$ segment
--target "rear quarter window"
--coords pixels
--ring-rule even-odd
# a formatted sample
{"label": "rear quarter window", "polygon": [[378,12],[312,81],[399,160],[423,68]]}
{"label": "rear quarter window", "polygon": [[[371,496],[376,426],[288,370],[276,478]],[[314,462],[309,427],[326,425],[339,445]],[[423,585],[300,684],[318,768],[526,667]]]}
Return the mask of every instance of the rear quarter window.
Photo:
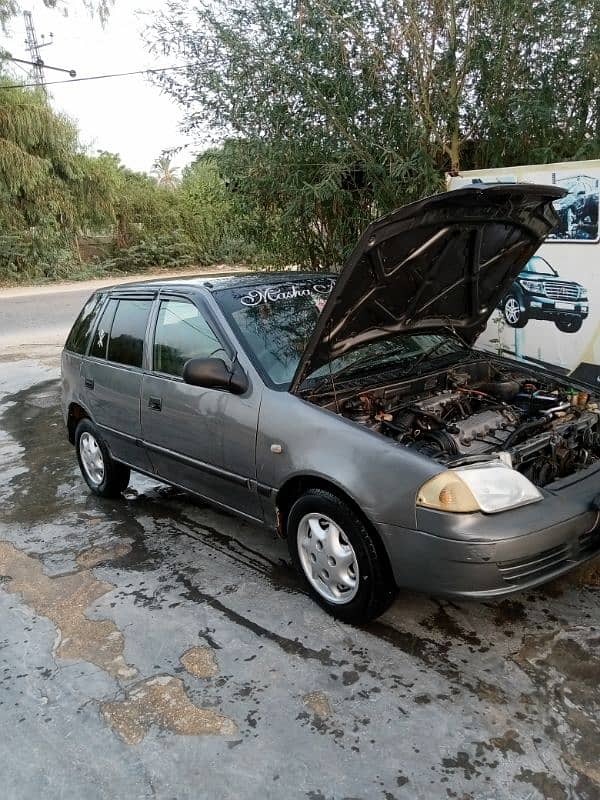
{"label": "rear quarter window", "polygon": [[107,357],[108,361],[138,368],[142,367],[145,334],[148,320],[153,301],[149,299],[124,299],[119,301],[110,332]]}
{"label": "rear quarter window", "polygon": [[86,303],[73,326],[65,344],[65,349],[76,354],[85,354],[87,350],[87,346],[93,329],[99,313],[101,304],[103,299],[101,295],[94,295]]}
{"label": "rear quarter window", "polygon": [[112,298],[105,306],[101,316],[90,347],[89,355],[96,358],[106,359],[106,355],[108,342],[108,338],[118,301]]}

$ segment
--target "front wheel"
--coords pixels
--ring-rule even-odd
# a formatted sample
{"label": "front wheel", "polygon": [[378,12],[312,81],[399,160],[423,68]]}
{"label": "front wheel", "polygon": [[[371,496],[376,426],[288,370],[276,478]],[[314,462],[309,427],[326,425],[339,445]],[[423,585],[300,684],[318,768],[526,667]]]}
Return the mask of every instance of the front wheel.
{"label": "front wheel", "polygon": [[99,496],[112,498],[117,497],[127,488],[130,478],[130,468],[113,460],[96,426],[88,419],[83,419],[77,426],[75,434],[75,443],[78,461],[82,474],[91,491]]}
{"label": "front wheel", "polygon": [[580,330],[582,326],[583,322],[582,318],[578,317],[565,321],[555,320],[555,324],[558,330],[565,333],[574,333]]}
{"label": "front wheel", "polygon": [[333,494],[321,489],[311,489],[299,498],[290,509],[287,525],[287,540],[292,561],[307,582],[311,595],[329,613],[345,622],[356,623],[366,622],[380,615],[393,601],[396,590],[387,557],[381,544],[356,513],[345,503]]}
{"label": "front wheel", "polygon": [[513,295],[508,295],[503,304],[503,315],[506,322],[509,326],[516,328],[523,328],[527,323],[528,319],[525,313],[522,312],[518,299]]}

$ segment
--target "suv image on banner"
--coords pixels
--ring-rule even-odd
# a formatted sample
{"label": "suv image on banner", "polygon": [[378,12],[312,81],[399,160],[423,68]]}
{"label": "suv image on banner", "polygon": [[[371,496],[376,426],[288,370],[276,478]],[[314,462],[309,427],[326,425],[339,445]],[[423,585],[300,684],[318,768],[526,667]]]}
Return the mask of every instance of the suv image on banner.
{"label": "suv image on banner", "polygon": [[587,290],[578,283],[561,279],[555,269],[543,257],[536,255],[529,260],[502,300],[499,306],[508,325],[515,328],[523,328],[530,319],[553,321],[560,332],[573,333],[579,331],[589,312]]}

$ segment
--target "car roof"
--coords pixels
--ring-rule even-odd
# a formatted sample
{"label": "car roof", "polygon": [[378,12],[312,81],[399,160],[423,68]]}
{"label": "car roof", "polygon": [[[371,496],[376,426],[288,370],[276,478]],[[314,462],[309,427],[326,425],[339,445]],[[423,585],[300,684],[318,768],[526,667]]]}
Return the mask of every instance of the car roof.
{"label": "car roof", "polygon": [[215,292],[227,289],[279,283],[312,278],[316,276],[323,277],[325,273],[305,271],[301,272],[290,270],[276,272],[266,271],[260,272],[234,273],[215,276],[209,275],[185,276],[155,279],[114,285],[102,288],[98,291],[104,293],[117,292],[142,292],[151,289],[192,289],[197,288]]}

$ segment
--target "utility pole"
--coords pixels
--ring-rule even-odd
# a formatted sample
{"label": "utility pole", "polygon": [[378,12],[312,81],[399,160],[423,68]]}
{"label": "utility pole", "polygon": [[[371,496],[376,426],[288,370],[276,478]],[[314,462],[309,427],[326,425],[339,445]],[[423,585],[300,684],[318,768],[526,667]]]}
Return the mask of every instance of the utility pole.
{"label": "utility pole", "polygon": [[40,49],[52,43],[48,42],[40,45],[38,41],[33,21],[32,13],[24,10],[23,14],[25,23],[26,35],[26,48],[30,55],[33,68],[33,80],[46,94],[44,68],[44,63],[40,54]]}

